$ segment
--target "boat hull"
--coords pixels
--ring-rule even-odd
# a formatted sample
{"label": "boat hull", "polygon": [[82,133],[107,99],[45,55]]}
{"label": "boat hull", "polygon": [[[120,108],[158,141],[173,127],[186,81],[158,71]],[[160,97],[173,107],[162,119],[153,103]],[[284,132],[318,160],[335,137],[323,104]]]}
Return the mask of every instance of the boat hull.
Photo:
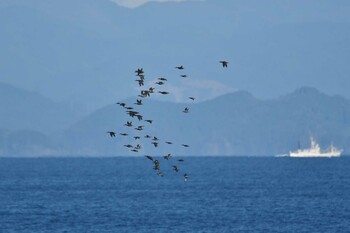
{"label": "boat hull", "polygon": [[292,157],[300,157],[298,158],[305,157],[324,157],[328,158],[333,157],[340,157],[341,155],[341,153],[340,152],[336,153],[328,153],[316,154],[312,154],[296,153],[290,152],[289,156]]}

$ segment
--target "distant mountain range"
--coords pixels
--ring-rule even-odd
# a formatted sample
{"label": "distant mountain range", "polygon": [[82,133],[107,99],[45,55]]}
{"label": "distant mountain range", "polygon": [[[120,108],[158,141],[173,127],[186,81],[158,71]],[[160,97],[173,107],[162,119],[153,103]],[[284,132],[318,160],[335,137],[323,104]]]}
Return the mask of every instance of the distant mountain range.
{"label": "distant mountain range", "polygon": [[[271,100],[259,100],[247,92],[240,91],[224,95],[209,101],[185,104],[157,101],[150,99],[144,100],[144,105],[136,107],[145,118],[153,120],[152,124],[127,116],[124,109],[115,104],[104,107],[66,127],[66,129],[54,134],[48,134],[46,128],[54,129],[48,125],[57,122],[74,122],[70,116],[58,112],[65,111],[49,102],[44,101],[35,94],[16,93],[19,97],[24,95],[23,99],[18,98],[18,102],[13,102],[16,107],[8,106],[6,113],[1,122],[7,121],[0,128],[0,156],[7,156],[104,156],[157,154],[161,155],[169,153],[181,155],[246,155],[259,156],[281,154],[296,149],[299,140],[302,147],[309,147],[309,136],[313,135],[324,149],[332,143],[337,147],[344,149],[345,154],[350,153],[350,101],[340,96],[328,96],[313,88],[303,87],[290,94]],[[131,136],[139,136],[143,137],[147,134],[160,138],[158,148],[154,148],[149,139],[143,138],[139,141],[134,140]],[[130,144],[135,145],[139,143],[143,149],[137,154],[131,152],[122,145]],[[132,120],[134,128],[140,125],[144,125],[144,131],[137,131],[124,126],[127,120]],[[114,138],[109,137],[106,131],[116,131],[118,135]],[[54,113],[40,116],[34,114],[44,113],[50,107]],[[29,114],[31,106],[37,106],[38,113]],[[126,99],[126,103],[133,106],[136,99]],[[187,115],[181,111],[186,107],[190,107],[190,111]],[[129,137],[119,136],[121,132],[129,133]],[[180,144],[189,144],[190,148],[184,148]],[[164,141],[172,141],[173,145],[167,145]],[[4,100],[4,92],[0,92]],[[22,110],[21,117],[17,115]]]}
{"label": "distant mountain range", "polygon": [[58,103],[49,99],[38,93],[24,90],[5,83],[0,83],[0,106],[2,110],[0,117],[0,129],[5,128],[13,130],[35,130],[50,133],[66,129],[70,125],[80,117],[78,113],[74,111],[72,106],[62,103]]}

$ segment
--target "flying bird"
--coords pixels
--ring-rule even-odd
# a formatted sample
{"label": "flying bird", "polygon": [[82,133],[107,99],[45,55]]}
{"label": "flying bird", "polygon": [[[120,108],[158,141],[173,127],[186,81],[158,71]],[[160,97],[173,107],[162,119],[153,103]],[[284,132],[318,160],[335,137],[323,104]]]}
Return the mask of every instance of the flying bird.
{"label": "flying bird", "polygon": [[159,161],[158,160],[154,160],[154,170],[159,170],[160,166],[159,168]]}
{"label": "flying bird", "polygon": [[128,134],[126,133],[120,133],[120,135],[124,136],[128,136]]}
{"label": "flying bird", "polygon": [[167,141],[164,143],[171,144],[172,144],[172,142]]}
{"label": "flying bird", "polygon": [[136,140],[140,139],[140,137],[138,136],[134,136],[135,141]]}
{"label": "flying bird", "polygon": [[135,71],[136,74],[137,72],[137,76],[145,74],[144,73],[143,68],[139,68],[136,70]]}
{"label": "flying bird", "polygon": [[137,105],[142,105],[142,100],[137,99],[136,102],[137,103],[133,103]]}
{"label": "flying bird", "polygon": [[193,101],[195,100],[195,97],[187,97]]}
{"label": "flying bird", "polygon": [[137,76],[142,80],[146,79],[143,77],[145,77],[144,74],[138,74],[140,75],[136,74],[136,76]]}
{"label": "flying bird", "polygon": [[158,80],[165,81],[167,81],[167,79],[162,77],[160,78],[158,78]]}
{"label": "flying bird", "polygon": [[174,68],[181,70],[185,69],[184,68],[182,64],[181,66],[177,66]]}
{"label": "flying bird", "polygon": [[124,125],[128,127],[132,127],[133,126],[131,121],[127,121],[126,125],[125,123]]}
{"label": "flying bird", "polygon": [[145,156],[145,157],[152,161],[154,160],[152,156],[146,155]]}
{"label": "flying bird", "polygon": [[189,113],[189,108],[186,107],[183,111],[185,113]]}
{"label": "flying bird", "polygon": [[166,154],[168,155],[163,156],[164,159],[168,160],[173,157],[170,155],[172,154]]}
{"label": "flying bird", "polygon": [[178,159],[179,162],[184,162],[184,160],[182,159]]}
{"label": "flying bird", "polygon": [[128,110],[130,111],[125,111],[132,117],[133,117],[137,115],[138,114],[140,113],[136,111],[134,111]]}
{"label": "flying bird", "polygon": [[164,95],[169,94],[169,92],[163,91],[159,91],[159,93]]}
{"label": "flying bird", "polygon": [[126,105],[126,104],[122,102],[118,102],[115,104],[121,105],[119,106],[125,107]]}
{"label": "flying bird", "polygon": [[161,81],[157,82],[154,84],[160,85],[164,85],[165,83]]}
{"label": "flying bird", "polygon": [[228,63],[230,62],[223,60],[219,62],[223,64],[221,65],[225,68],[229,67],[228,66]]}
{"label": "flying bird", "polygon": [[143,118],[143,116],[138,114],[139,115],[136,115],[139,121],[141,121]]}
{"label": "flying bird", "polygon": [[189,177],[190,176],[186,173],[182,176],[184,176],[184,180],[185,182],[188,181]]}
{"label": "flying bird", "polygon": [[179,169],[176,165],[172,165],[174,171],[177,172],[179,171]]}
{"label": "flying bird", "polygon": [[189,77],[186,75],[179,75],[184,78]]}
{"label": "flying bird", "polygon": [[144,98],[147,97],[151,96],[150,95],[150,91],[148,90],[141,90],[141,95],[140,96]]}
{"label": "flying bird", "polygon": [[182,144],[183,147],[188,147],[190,146],[186,144]]}
{"label": "flying bird", "polygon": [[145,122],[147,122],[151,124],[152,124],[153,120],[145,120]]}
{"label": "flying bird", "polygon": [[134,80],[138,82],[139,86],[144,86],[144,79],[139,79],[141,80]]}
{"label": "flying bird", "polygon": [[145,126],[138,126],[138,127],[133,129],[138,130],[140,131],[144,129],[142,128]]}
{"label": "flying bird", "polygon": [[112,131],[110,131],[106,132],[111,136],[109,137],[116,137],[116,133]]}

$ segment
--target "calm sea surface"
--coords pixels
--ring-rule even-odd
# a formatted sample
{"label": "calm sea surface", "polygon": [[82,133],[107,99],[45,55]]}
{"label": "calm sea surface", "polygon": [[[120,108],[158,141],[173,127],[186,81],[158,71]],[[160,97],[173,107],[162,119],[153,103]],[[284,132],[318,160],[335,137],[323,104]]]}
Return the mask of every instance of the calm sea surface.
{"label": "calm sea surface", "polygon": [[191,174],[189,181],[185,183],[181,174],[176,174],[170,169],[171,162],[161,159],[161,165],[164,169],[164,177],[155,176],[151,161],[144,158],[105,158],[101,159],[81,158],[62,158],[0,159],[0,232],[350,232],[350,157],[330,159],[318,159],[207,157],[205,158],[187,158],[179,172]]}

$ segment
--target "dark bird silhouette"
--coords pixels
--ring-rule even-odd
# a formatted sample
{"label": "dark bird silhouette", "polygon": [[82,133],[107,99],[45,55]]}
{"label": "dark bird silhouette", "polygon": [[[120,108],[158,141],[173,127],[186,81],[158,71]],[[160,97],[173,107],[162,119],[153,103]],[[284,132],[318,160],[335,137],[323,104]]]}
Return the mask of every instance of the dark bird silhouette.
{"label": "dark bird silhouette", "polygon": [[181,70],[185,69],[184,68],[182,64],[181,66],[177,66],[174,68]]}
{"label": "dark bird silhouette", "polygon": [[158,141],[159,139],[158,138],[154,136],[152,140],[154,141]]}
{"label": "dark bird silhouette", "polygon": [[143,80],[143,82],[145,78],[144,74],[138,74],[140,75],[136,74],[136,76],[137,76],[141,79],[139,80]]}
{"label": "dark bird silhouette", "polygon": [[136,144],[138,145],[133,149],[140,150],[141,149],[141,145],[140,144]]}
{"label": "dark bird silhouette", "polygon": [[162,77],[160,78],[158,78],[158,80],[165,81],[167,81],[167,79]]}
{"label": "dark bird silhouette", "polygon": [[116,133],[112,131],[110,131],[106,132],[111,136],[109,137],[116,137]]}
{"label": "dark bird silhouette", "polygon": [[138,76],[141,75],[145,74],[144,73],[143,68],[137,68],[139,69],[135,70],[135,74],[136,72]]}
{"label": "dark bird silhouette", "polygon": [[186,172],[183,176],[184,176],[184,181],[187,182],[189,178],[189,176]]}
{"label": "dark bird silhouette", "polygon": [[151,124],[152,124],[153,120],[145,120],[145,122],[147,122]]}
{"label": "dark bird silhouette", "polygon": [[132,127],[133,126],[131,121],[127,121],[126,125],[125,123],[124,125],[128,127]]}
{"label": "dark bird silhouette", "polygon": [[120,135],[124,136],[128,136],[128,134],[126,133],[120,133]]}
{"label": "dark bird silhouette", "polygon": [[141,80],[134,80],[138,82],[139,86],[144,86],[144,79],[139,79]]}
{"label": "dark bird silhouette", "polygon": [[154,93],[154,89],[156,88],[150,87],[148,91],[150,92],[148,93]]}
{"label": "dark bird silhouette", "polygon": [[163,91],[159,91],[159,93],[164,95],[169,94],[169,92]]}
{"label": "dark bird silhouette", "polygon": [[150,95],[150,91],[148,90],[141,90],[141,95],[139,95],[143,98],[151,96]]}
{"label": "dark bird silhouette", "polygon": [[125,107],[127,105],[125,103],[121,102],[120,102],[115,103],[121,106],[121,107]]}
{"label": "dark bird silhouette", "polygon": [[184,162],[184,160],[182,159],[178,159],[179,162]]}
{"label": "dark bird silhouette", "polygon": [[176,165],[172,165],[174,171],[177,172],[179,171],[179,169]]}
{"label": "dark bird silhouette", "polygon": [[163,156],[164,159],[168,160],[173,157],[170,155],[172,154],[166,154],[168,155]]}
{"label": "dark bird silhouette", "polygon": [[145,156],[145,157],[152,161],[154,160],[152,156],[146,155]]}
{"label": "dark bird silhouette", "polygon": [[138,114],[139,115],[136,115],[139,121],[141,121],[143,118],[143,116]]}
{"label": "dark bird silhouette", "polygon": [[135,141],[136,140],[140,139],[140,137],[138,136],[134,136]]}
{"label": "dark bird silhouette", "polygon": [[154,170],[159,170],[160,166],[159,165],[159,161],[158,160],[154,160]]}
{"label": "dark bird silhouette", "polygon": [[171,144],[172,144],[172,142],[167,141],[164,143]]}
{"label": "dark bird silhouette", "polygon": [[136,111],[134,111],[128,110],[130,111],[125,111],[132,117],[133,117],[137,115],[138,114],[140,113]]}
{"label": "dark bird silhouette", "polygon": [[138,130],[140,131],[144,129],[142,128],[145,126],[138,126],[138,127],[133,129]]}
{"label": "dark bird silhouette", "polygon": [[138,152],[138,150],[137,149],[133,149],[130,151],[134,152]]}
{"label": "dark bird silhouette", "polygon": [[157,82],[154,84],[160,85],[164,85],[165,83],[161,81]]}
{"label": "dark bird silhouette", "polygon": [[134,107],[125,107],[125,109],[130,110],[134,109],[132,108]]}
{"label": "dark bird silhouette", "polygon": [[157,142],[153,142],[151,143],[155,146],[153,147],[158,147],[158,143]]}
{"label": "dark bird silhouette", "polygon": [[189,77],[186,75],[179,75],[184,78]]}
{"label": "dark bird silhouette", "polygon": [[190,146],[186,144],[182,144],[183,147],[188,147]]}
{"label": "dark bird silhouette", "polygon": [[189,100],[190,98],[193,102],[195,99],[195,97],[189,97]]}
{"label": "dark bird silhouette", "polygon": [[133,103],[137,105],[142,105],[142,100],[137,99],[136,102],[137,103]]}
{"label": "dark bird silhouette", "polygon": [[183,111],[185,113],[189,113],[189,108],[186,107]]}
{"label": "dark bird silhouette", "polygon": [[225,60],[219,62],[223,64],[221,65],[225,68],[229,67],[228,66],[229,61],[228,63],[228,61],[223,61]]}
{"label": "dark bird silhouette", "polygon": [[150,135],[146,135],[145,138],[151,138],[151,136]]}
{"label": "dark bird silhouette", "polygon": [[134,147],[132,145],[128,144],[126,145],[123,146],[125,147],[130,148]]}

